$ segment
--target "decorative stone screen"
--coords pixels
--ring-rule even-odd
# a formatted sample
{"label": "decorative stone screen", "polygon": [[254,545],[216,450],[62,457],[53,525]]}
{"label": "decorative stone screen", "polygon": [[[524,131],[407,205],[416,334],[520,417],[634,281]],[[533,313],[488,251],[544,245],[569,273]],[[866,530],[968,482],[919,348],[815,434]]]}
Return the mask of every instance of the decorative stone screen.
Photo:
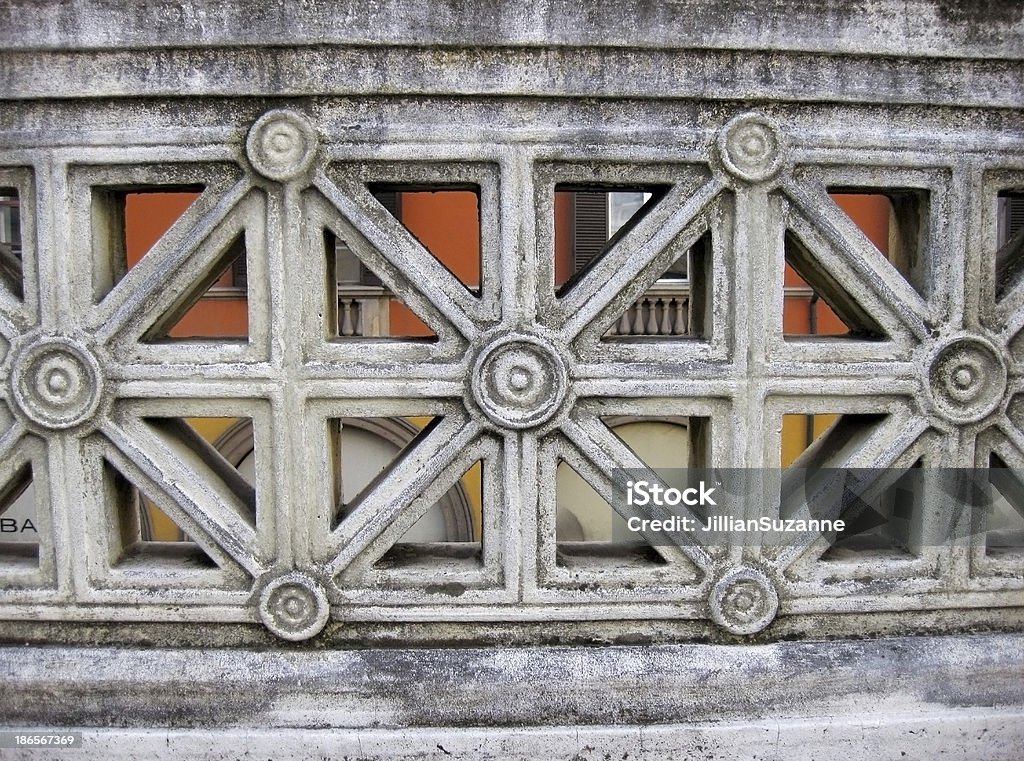
{"label": "decorative stone screen", "polygon": [[[2,183],[19,191],[23,229],[21,293],[4,290],[4,402],[12,413],[2,441],[8,480],[30,463],[39,531],[38,562],[20,556],[4,565],[3,602],[10,618],[119,621],[129,608],[132,621],[260,622],[288,640],[314,636],[328,621],[590,621],[713,621],[729,632],[755,633],[775,619],[842,612],[989,611],[1022,603],[1024,555],[987,556],[984,531],[898,557],[868,551],[841,561],[820,559],[828,545],[812,535],[781,552],[766,552],[744,536],[722,546],[662,545],[650,565],[601,556],[559,565],[554,526],[553,464],[566,459],[610,502],[614,469],[648,467],[601,420],[610,415],[699,419],[706,468],[777,468],[783,414],[841,413],[858,421],[820,464],[862,468],[986,466],[992,453],[1021,468],[1020,376],[1014,341],[1024,324],[1015,274],[1020,250],[996,253],[999,194],[1024,188],[1024,170],[1003,110],[973,110],[969,131],[955,128],[955,110],[833,106],[584,102],[571,120],[560,102],[542,102],[527,120],[523,102],[306,102],[222,110],[213,103],[170,110],[191,120],[188,128],[153,119],[167,107],[149,98],[74,118],[75,129],[10,133]],[[564,183],[665,188],[657,204],[565,292],[553,287],[553,188]],[[383,183],[479,189],[483,285],[473,294],[377,203],[367,187]],[[324,232],[331,232],[437,333],[437,341],[347,340],[330,327]],[[441,417],[338,521],[329,423],[333,418],[415,416]],[[601,339],[635,301],[706,233],[703,334],[656,342]],[[153,333],[218,272],[226,247],[242,234],[248,268],[248,341],[156,341]],[[484,463],[481,548],[456,558],[424,547],[405,568],[374,564],[477,460]],[[118,278],[117,243],[124,217],[105,193],[202,187],[202,195],[136,268]],[[256,479],[252,495],[176,438],[160,436],[157,421],[180,417],[247,416],[255,433]],[[787,340],[782,331],[783,264],[792,235],[803,258],[803,271],[852,322],[851,337]],[[887,260],[831,200],[830,189],[915,194],[907,263]],[[214,563],[205,568],[156,547],[125,556],[130,535],[106,470],[114,469],[161,506]],[[8,127],[29,118],[86,108],[28,101],[12,104]],[[925,498],[912,519],[926,533],[945,516],[941,500]],[[755,495],[736,517],[778,514],[778,504]],[[11,54],[24,89],[39,57]]]}
{"label": "decorative stone screen", "polygon": [[[615,432],[615,421],[675,421],[686,433],[679,466],[778,470],[786,416],[841,416],[798,465],[890,469],[1008,466],[1002,492],[1013,505],[1024,469],[1024,290],[1020,237],[1000,233],[1000,201],[1024,192],[1021,13],[1013,4],[990,8],[983,23],[946,15],[938,3],[880,3],[863,17],[835,2],[807,11],[768,2],[763,18],[743,7],[621,5],[617,23],[593,18],[574,31],[569,5],[489,7],[494,26],[456,17],[453,6],[357,8],[355,27],[324,6],[305,16],[208,3],[162,4],[152,28],[130,7],[120,31],[110,31],[112,5],[8,3],[0,64],[0,187],[14,190],[20,207],[21,252],[0,294],[0,491],[10,500],[32,479],[36,551],[0,543],[0,633],[37,642],[143,641],[266,644],[314,638],[313,643],[770,641],[795,637],[1017,629],[1024,609],[1024,549],[991,550],[988,530],[968,511],[944,534],[945,505],[928,490],[912,504],[910,549],[854,545],[840,553],[811,533],[780,549],[734,533],[728,541],[584,545],[559,542],[555,469],[564,462],[610,504],[618,471],[651,466]],[[379,188],[471,189],[479,198],[481,284],[465,286],[373,194]],[[558,187],[656,189],[640,214],[565,288],[554,287],[555,192]],[[338,240],[435,334],[427,339],[372,337],[342,320],[327,240]],[[248,337],[173,339],[168,332],[243,246]],[[344,430],[359,420],[424,421],[410,429],[403,452],[359,494],[343,500]],[[188,191],[199,196],[135,267],[124,265],[125,194]],[[783,328],[788,263],[851,329],[843,336],[791,336]],[[619,330],[630,308],[669,320],[656,298],[663,272],[690,256],[685,318],[659,336]],[[402,537],[476,466],[481,486],[479,516],[452,497],[447,524],[463,526],[460,541],[407,543]],[[892,243],[886,256],[835,203],[837,192],[888,197]],[[242,419],[253,475],[182,421]],[[187,542],[145,542],[138,508],[144,498],[178,525]],[[735,506],[736,517],[780,516],[779,495],[768,489]],[[710,32],[731,17],[735,31]]]}

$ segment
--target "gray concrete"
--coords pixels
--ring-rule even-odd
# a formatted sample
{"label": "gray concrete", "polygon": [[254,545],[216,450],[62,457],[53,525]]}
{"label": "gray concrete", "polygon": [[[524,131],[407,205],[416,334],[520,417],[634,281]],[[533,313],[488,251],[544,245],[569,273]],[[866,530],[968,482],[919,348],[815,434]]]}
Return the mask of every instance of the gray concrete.
{"label": "gray concrete", "polygon": [[826,0],[792,3],[723,1],[710,5],[699,0],[659,3],[636,0],[596,0],[583,8],[570,0],[542,0],[517,4],[488,0],[470,4],[449,0],[415,4],[402,0],[354,0],[339,8],[327,0],[310,0],[297,9],[274,1],[243,5],[163,0],[126,8],[115,0],[72,0],[61,3],[8,0],[3,7],[5,47],[63,49],[73,46],[82,48],[259,45],[357,44],[374,46],[395,44],[585,46],[690,49],[695,48],[856,53],[987,58],[1018,58],[1024,33],[1021,8],[1015,3],[923,0],[881,0],[862,7]]}
{"label": "gray concrete", "polygon": [[[813,759],[842,754],[852,758],[900,759],[1016,759],[1024,741],[1024,641],[1020,635],[896,638],[844,643],[785,643],[752,647],[691,645],[645,647],[319,651],[194,650],[0,647],[0,710],[7,725],[21,729],[62,727],[85,733],[82,749],[47,752],[46,758],[259,758],[292,759],[330,757],[377,759],[422,758],[509,759],[702,758]],[[29,759],[40,752],[4,750],[0,758]]]}
{"label": "gray concrete", "polygon": [[[841,429],[842,445],[812,454],[813,464],[853,467],[987,466],[991,454],[1024,471],[1024,285],[996,253],[996,195],[1024,190],[1024,7],[1020,3],[902,2],[455,3],[451,2],[253,3],[8,0],[0,5],[0,187],[17,189],[23,217],[22,292],[0,289],[0,489],[31,464],[40,537],[38,559],[0,552],[0,725],[88,727],[96,757],[348,757],[581,758],[1015,758],[1024,742],[1020,628],[1024,601],[1024,555],[988,553],[980,527],[963,525],[931,542],[947,513],[930,497],[914,512],[911,554],[859,553],[827,561],[823,541],[807,536],[781,549],[734,537],[721,547],[680,540],[656,546],[657,565],[622,556],[558,561],[553,468],[563,458],[607,498],[613,470],[644,465],[603,423],[607,415],[689,419],[693,445],[717,467],[777,466],[783,415],[837,412],[863,422]],[[557,183],[668,187],[662,201],[561,297],[552,288],[553,192]],[[369,182],[479,187],[483,283],[478,298],[465,289],[366,190]],[[323,230],[332,232],[438,334],[432,344],[335,337]],[[336,526],[330,421],[343,417],[444,417]],[[485,462],[484,541],[480,555],[415,555],[404,568],[376,563],[473,462]],[[164,343],[154,340],[242,234],[248,254],[249,342]],[[706,235],[710,252],[690,291],[692,336],[665,341],[604,340],[608,331],[677,258]],[[135,269],[122,273],[118,195],[131,188],[197,186],[206,191]],[[150,494],[215,563],[208,568],[174,555],[120,558],[127,534],[110,467]],[[914,191],[912,249],[893,267],[828,198],[828,187]],[[791,340],[782,334],[784,235],[791,235],[807,276],[859,331],[852,339]],[[202,415],[252,418],[256,447],[254,493],[225,467],[147,420]],[[732,507],[742,517],[777,511],[769,496]]]}
{"label": "gray concrete", "polygon": [[[576,761],[696,759],[703,761],[825,759],[837,757],[903,761],[959,760],[964,761],[1017,761],[1022,740],[1020,712],[968,710],[945,716],[872,715],[854,719],[838,718],[819,721],[779,720],[659,725],[642,727],[454,728],[337,731],[332,729],[110,730],[84,730],[82,749],[48,750],[45,757],[54,761],[76,761],[89,756],[140,761],[158,759],[265,761],[302,761],[310,759],[405,761],[409,759],[479,761]],[[2,757],[14,761],[35,761],[42,756],[38,750],[15,750]]]}
{"label": "gray concrete", "polygon": [[68,726],[137,728],[162,727],[396,728],[441,726],[514,727],[527,723],[540,726],[685,724],[777,720],[827,723],[830,717],[857,718],[901,716],[946,717],[961,709],[1024,716],[1023,635],[1014,634],[955,637],[882,638],[857,642],[788,642],[755,646],[685,645],[592,647],[452,648],[291,651],[223,649],[0,647],[0,676],[7,688],[0,697],[0,713],[8,725],[25,726],[49,721]]}

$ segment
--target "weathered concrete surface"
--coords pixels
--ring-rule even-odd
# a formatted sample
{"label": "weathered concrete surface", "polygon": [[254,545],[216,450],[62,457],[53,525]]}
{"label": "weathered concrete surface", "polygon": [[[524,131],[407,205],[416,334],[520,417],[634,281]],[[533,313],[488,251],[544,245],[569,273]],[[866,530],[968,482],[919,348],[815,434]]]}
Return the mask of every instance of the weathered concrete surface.
{"label": "weathered concrete surface", "polygon": [[[456,2],[248,3],[7,0],[0,5],[0,184],[17,189],[24,215],[24,299],[0,293],[1,469],[28,463],[53,494],[43,500],[40,563],[0,566],[0,720],[12,726],[87,727],[95,757],[618,758],[1015,758],[1024,744],[1020,618],[1024,605],[1024,560],[986,555],[985,546],[928,546],[912,557],[823,562],[817,544],[773,554],[748,545],[666,548],[663,568],[557,563],[551,469],[559,456],[575,457],[596,485],[637,458],[599,422],[602,415],[696,417],[707,422],[714,465],[759,467],[777,460],[782,415],[813,413],[888,416],[850,438],[848,465],[977,464],[993,453],[1024,468],[1023,284],[996,298],[995,196],[1024,188],[1024,7],[1017,3],[903,2],[460,3]],[[483,561],[388,574],[373,563],[408,527],[433,479],[485,457],[492,465]],[[660,203],[564,296],[551,287],[552,193],[559,183],[671,187]],[[367,182],[480,187],[484,280],[477,300],[373,201]],[[438,344],[349,343],[324,334],[324,231],[344,236],[364,263],[437,329]],[[427,416],[445,420],[339,527],[332,526],[326,421],[348,415]],[[670,344],[601,342],[607,325],[704,233],[711,237],[705,334]],[[102,473],[104,459],[146,484],[222,566],[215,571],[122,564]],[[240,229],[249,248],[249,344],[154,345],[148,334],[206,276]],[[182,415],[250,416],[269,457],[258,468],[256,525],[224,482],[144,420]],[[790,341],[780,332],[785,232],[799,236],[809,272],[886,337],[877,341]],[[831,187],[912,189],[928,198],[914,271],[898,274],[827,197]],[[201,185],[208,191],[119,287],[112,282],[118,209],[102,200],[126,188]],[[508,351],[532,373],[533,398],[510,396],[500,356]],[[540,647],[561,642],[644,642],[634,647]],[[252,630],[257,621],[285,640],[315,637],[309,644],[282,644]],[[854,641],[839,638],[925,632],[935,636]],[[396,649],[336,650],[385,641]]]}
{"label": "weathered concrete surface", "polygon": [[[812,761],[835,758],[881,761],[1017,761],[1024,738],[1021,712],[971,709],[954,714],[927,716],[893,714],[811,720],[779,720],[611,727],[489,728],[483,727],[386,730],[282,729],[110,730],[84,729],[81,749],[45,751],[49,761],[78,761],[86,757],[141,761],[160,759],[258,761],[323,761],[327,759],[346,761],[574,761],[660,761],[681,759],[707,761]],[[39,750],[7,750],[4,761],[38,761]]]}
{"label": "weathered concrete surface", "polygon": [[572,0],[529,0],[525,2],[442,0],[416,3],[405,0],[352,0],[341,5],[329,0],[311,0],[298,6],[284,2],[217,3],[206,0],[163,0],[128,6],[115,0],[7,0],[0,9],[0,46],[16,48],[87,48],[134,47],[341,44],[376,45],[393,44],[579,46],[800,51],[828,51],[863,54],[1018,58],[1024,41],[1024,12],[1019,3],[988,0],[876,0],[867,4],[817,0],[798,2],[745,2],[741,0],[654,2],[650,0],[599,0],[582,5]]}
{"label": "weathered concrete surface", "polygon": [[392,728],[425,726],[622,725],[789,720],[901,715],[944,715],[956,709],[981,709],[1024,714],[1024,634],[893,638],[852,642],[779,643],[760,646],[668,645],[647,647],[392,649],[286,652],[222,649],[0,647],[0,717],[7,726],[177,727]]}
{"label": "weathered concrete surface", "polygon": [[999,107],[1020,107],[1024,68],[1019,57],[973,61],[920,59],[903,55],[880,58],[855,58],[833,54],[784,53],[775,51],[698,50],[692,51],[583,48],[393,46],[377,48],[317,46],[301,48],[172,48],[148,52],[117,50],[64,51],[13,50],[5,54],[0,80],[5,99],[220,96],[303,96],[313,91],[341,95],[403,95],[558,96],[671,100],[696,97],[706,101],[783,99],[799,102],[864,102]]}
{"label": "weathered concrete surface", "polygon": [[[859,759],[1016,759],[1024,741],[1024,636],[991,636],[884,639],[851,643],[786,643],[757,647],[685,646],[591,648],[394,650],[281,653],[248,651],[7,647],[0,649],[0,714],[6,727],[84,730],[84,745],[78,750],[47,751],[46,758],[350,759],[582,759],[747,758],[782,761],[840,756]],[[0,750],[3,759],[38,759],[38,750]]]}

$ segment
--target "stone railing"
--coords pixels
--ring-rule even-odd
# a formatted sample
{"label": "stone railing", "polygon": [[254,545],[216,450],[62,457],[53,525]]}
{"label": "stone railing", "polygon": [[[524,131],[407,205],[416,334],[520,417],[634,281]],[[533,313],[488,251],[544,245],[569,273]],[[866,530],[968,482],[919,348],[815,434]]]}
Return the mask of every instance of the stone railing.
{"label": "stone railing", "polygon": [[[757,472],[778,469],[785,416],[841,415],[808,463],[891,472],[1006,463],[1011,481],[1024,469],[1024,287],[1017,258],[998,256],[997,198],[1024,189],[1024,9],[1020,4],[914,0],[766,2],[481,3],[478,10],[440,0],[334,3],[7,0],[0,15],[0,186],[20,199],[22,256],[8,265],[23,288],[0,286],[0,497],[31,480],[39,541],[33,552],[0,550],[0,725],[92,727],[92,757],[244,754],[237,732],[253,732],[252,756],[272,757],[283,737],[322,741],[320,756],[448,757],[450,742],[467,758],[688,757],[706,754],[800,758],[842,752],[852,758],[890,757],[906,731],[920,756],[1011,757],[1024,747],[1024,552],[989,552],[987,522],[965,518],[930,481],[908,507],[906,541],[833,551],[841,536],[799,531],[784,545],[734,529],[710,539],[649,528],[622,552],[615,545],[563,561],[557,531],[558,468],[564,463],[621,515],[621,472],[657,473],[605,423],[610,418],[685,428],[689,453],[661,452],[673,464]],[[471,292],[373,198],[373,187],[472,188],[479,194],[482,283]],[[554,288],[555,188],[656,188],[658,201],[563,293]],[[161,341],[153,338],[215,274],[241,235],[247,252],[248,340]],[[364,466],[339,438],[340,420],[416,418],[423,429],[346,503],[342,465]],[[912,194],[906,258],[890,262],[829,197],[833,190]],[[203,188],[201,194],[144,258],[128,271],[120,193]],[[793,341],[783,333],[787,244],[802,276],[854,327],[849,336]],[[469,472],[479,474],[472,542],[408,544],[402,537]],[[336,292],[327,240],[342,240],[385,290]],[[208,443],[225,420],[251,420],[251,483]],[[383,333],[384,294],[395,294],[437,340],[344,340]],[[192,540],[170,548],[141,540],[135,496],[147,497]],[[790,507],[779,489],[761,489],[727,504],[731,519],[780,518]],[[661,279],[701,241],[701,270],[687,287]],[[826,640],[896,637],[877,645]],[[101,727],[137,727],[127,740]],[[205,420],[203,436],[181,420]]]}
{"label": "stone railing", "polygon": [[338,332],[341,337],[384,337],[390,335],[389,307],[390,295],[385,288],[374,286],[344,285],[338,286]]}
{"label": "stone railing", "polygon": [[685,281],[674,281],[664,280],[656,283],[638,300],[624,312],[620,319],[607,331],[606,336],[685,336],[688,332],[689,283]]}

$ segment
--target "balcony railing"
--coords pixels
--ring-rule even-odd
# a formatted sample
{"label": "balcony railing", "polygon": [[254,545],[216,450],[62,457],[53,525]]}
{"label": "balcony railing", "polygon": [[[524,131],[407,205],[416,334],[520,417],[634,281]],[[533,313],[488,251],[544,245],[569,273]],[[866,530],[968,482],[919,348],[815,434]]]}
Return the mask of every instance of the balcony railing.
{"label": "balcony railing", "polygon": [[688,280],[662,280],[654,284],[644,295],[625,311],[619,320],[607,331],[606,336],[684,336],[688,334],[689,322],[690,285]]}
{"label": "balcony railing", "polygon": [[338,284],[338,332],[341,337],[384,337],[390,335],[389,306],[392,296],[387,289],[379,286],[370,286],[350,284]]}

